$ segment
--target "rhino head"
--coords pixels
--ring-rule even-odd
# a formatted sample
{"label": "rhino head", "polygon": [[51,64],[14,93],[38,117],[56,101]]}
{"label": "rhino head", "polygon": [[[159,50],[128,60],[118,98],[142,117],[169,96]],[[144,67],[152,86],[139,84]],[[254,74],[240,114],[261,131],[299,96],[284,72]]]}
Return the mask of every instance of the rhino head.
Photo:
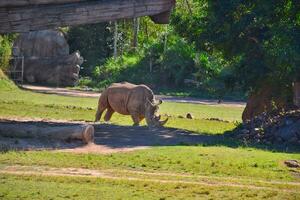
{"label": "rhino head", "polygon": [[168,118],[162,121],[160,120],[161,116],[162,115],[157,115],[157,114],[159,107],[158,107],[162,102],[162,100],[158,100],[157,102],[156,100],[150,101],[148,99],[145,105],[145,118],[148,126],[153,127],[160,127],[164,125],[168,120]]}

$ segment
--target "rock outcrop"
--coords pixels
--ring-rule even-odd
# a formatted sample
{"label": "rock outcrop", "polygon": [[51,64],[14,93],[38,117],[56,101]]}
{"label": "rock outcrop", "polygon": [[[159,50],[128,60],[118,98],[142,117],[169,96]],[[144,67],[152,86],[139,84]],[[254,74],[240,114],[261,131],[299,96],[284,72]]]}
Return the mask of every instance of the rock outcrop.
{"label": "rock outcrop", "polygon": [[287,144],[300,145],[300,109],[297,110],[281,111],[277,110],[272,113],[268,113],[264,112],[257,116],[252,119],[252,120],[245,122],[237,128],[234,132],[236,137],[243,140],[252,142],[256,143],[279,144]]}
{"label": "rock outcrop", "polygon": [[[83,62],[83,58],[81,57],[79,52],[75,52],[69,55],[69,46],[64,36],[60,31],[54,30],[45,30],[43,31],[38,31],[26,33],[21,34],[16,40],[14,44],[14,49],[18,50],[14,52],[15,56],[24,56],[24,81],[31,83],[37,83],[48,84],[58,86],[72,86],[77,83],[80,66]],[[16,67],[21,68],[20,64]]]}

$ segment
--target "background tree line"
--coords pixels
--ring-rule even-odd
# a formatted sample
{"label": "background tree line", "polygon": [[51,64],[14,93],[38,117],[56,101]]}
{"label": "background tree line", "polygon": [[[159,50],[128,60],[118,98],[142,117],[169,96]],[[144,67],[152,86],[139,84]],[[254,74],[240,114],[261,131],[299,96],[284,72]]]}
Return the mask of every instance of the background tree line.
{"label": "background tree line", "polygon": [[[278,88],[279,95],[286,96],[291,92],[291,83],[300,78],[300,3],[296,0],[260,1],[230,0],[224,1],[202,0],[178,0],[169,25],[156,25],[147,17],[123,20],[115,22],[64,28],[71,50],[79,50],[86,61],[82,64],[80,85],[97,88],[103,88],[115,81],[129,81],[135,83],[146,83],[158,91],[182,91],[186,94],[194,93],[199,95],[215,97],[232,96],[236,94],[240,98],[257,90],[265,84],[273,85]],[[0,36],[0,56],[9,55],[9,49],[13,36]],[[2,59],[0,64],[4,66],[6,61]]]}

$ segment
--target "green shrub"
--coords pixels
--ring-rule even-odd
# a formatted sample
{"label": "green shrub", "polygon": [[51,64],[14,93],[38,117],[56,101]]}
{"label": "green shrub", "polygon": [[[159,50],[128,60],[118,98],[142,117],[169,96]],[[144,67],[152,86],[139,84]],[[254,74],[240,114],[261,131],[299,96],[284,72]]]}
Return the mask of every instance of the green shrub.
{"label": "green shrub", "polygon": [[[155,86],[159,83],[164,86],[171,86],[169,85],[181,86],[186,77],[192,76],[194,65],[194,52],[193,47],[180,38],[175,36],[168,39],[168,46],[165,50],[163,41],[158,41],[146,49],[142,52],[125,54],[117,59],[112,58],[108,59],[104,65],[94,67],[93,77],[102,86],[111,84],[112,82],[127,81],[137,83],[145,83]],[[152,69],[150,69],[150,62],[152,62]]]}
{"label": "green shrub", "polygon": [[0,69],[5,70],[8,68],[11,54],[11,42],[8,36],[1,36],[0,34]]}

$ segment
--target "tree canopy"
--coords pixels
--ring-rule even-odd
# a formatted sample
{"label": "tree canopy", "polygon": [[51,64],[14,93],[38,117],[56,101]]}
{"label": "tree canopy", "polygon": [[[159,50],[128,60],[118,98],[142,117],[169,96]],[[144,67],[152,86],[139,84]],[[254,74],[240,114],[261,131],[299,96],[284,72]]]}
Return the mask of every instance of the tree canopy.
{"label": "tree canopy", "polygon": [[225,59],[231,62],[231,72],[227,78],[233,84],[238,84],[242,86],[247,90],[252,90],[258,88],[263,82],[268,81],[274,83],[279,82],[283,85],[290,85],[295,79],[299,79],[300,57],[300,3],[296,0],[260,1],[256,0],[252,1],[238,0],[219,1],[207,0],[194,0],[192,5],[193,11],[184,15],[180,12],[176,12],[172,22],[179,34],[195,44],[198,50],[205,51],[210,53],[221,52]]}

